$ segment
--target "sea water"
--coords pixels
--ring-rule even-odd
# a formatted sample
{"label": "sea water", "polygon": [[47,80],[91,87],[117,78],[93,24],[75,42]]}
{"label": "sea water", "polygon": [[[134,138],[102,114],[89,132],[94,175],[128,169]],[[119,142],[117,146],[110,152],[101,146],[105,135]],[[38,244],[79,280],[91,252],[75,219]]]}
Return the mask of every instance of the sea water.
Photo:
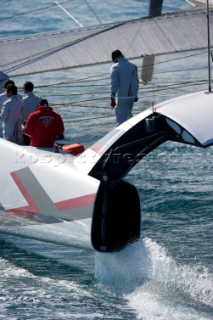
{"label": "sea water", "polygon": [[[212,266],[213,184],[213,148],[203,149],[168,142],[152,152],[128,174],[127,179],[137,187],[140,193],[142,217],[142,238],[119,253],[94,253],[92,249],[77,248],[67,245],[59,245],[24,239],[7,235],[0,235],[0,319],[21,320],[42,320],[77,319],[84,320],[113,319],[130,320],[134,319],[151,320],[213,320],[213,270]],[[87,147],[115,127],[114,115],[108,106],[109,64],[105,66],[63,71],[25,77],[18,77],[14,79],[20,90],[25,80],[32,80],[36,86],[35,92],[48,98],[61,114],[65,121],[66,137],[74,141],[83,142]],[[0,37],[6,37],[80,27],[77,23],[62,11],[53,1],[41,0],[9,0],[1,0],[0,9]],[[148,10],[148,1],[119,0],[115,1],[76,1],[63,1],[64,7],[84,26],[146,16]],[[205,76],[205,59],[200,54],[197,61],[203,65],[200,71],[194,71],[192,62],[194,58],[190,54],[187,62],[167,57],[159,58],[158,74],[155,74],[155,84],[167,85],[181,80],[189,82],[189,72],[179,71],[173,75],[181,63],[190,70],[190,74],[200,87]],[[163,100],[164,96],[157,96],[151,85],[149,91],[142,87],[140,95],[141,106],[135,106],[135,112],[140,112],[155,100],[159,99]],[[174,11],[190,7],[184,0],[164,1],[163,11]],[[175,86],[164,91],[165,99],[180,93],[179,87]],[[163,77],[167,66],[173,70],[172,76]],[[184,87],[185,93],[196,88],[192,82],[190,87]],[[106,98],[96,102],[97,91]],[[169,61],[161,67],[163,61]],[[82,96],[87,100],[85,105]]]}

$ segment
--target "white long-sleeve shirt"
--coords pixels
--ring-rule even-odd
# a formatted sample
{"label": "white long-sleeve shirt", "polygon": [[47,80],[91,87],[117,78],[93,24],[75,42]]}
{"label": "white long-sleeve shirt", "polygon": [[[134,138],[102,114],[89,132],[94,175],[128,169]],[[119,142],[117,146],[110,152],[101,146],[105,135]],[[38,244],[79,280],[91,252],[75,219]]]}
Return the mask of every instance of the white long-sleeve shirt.
{"label": "white long-sleeve shirt", "polygon": [[[0,95],[0,114],[3,106],[3,104],[8,98],[6,94],[6,91],[1,94]],[[3,137],[2,128],[2,122],[0,117],[0,137]],[[18,98],[22,99],[21,95],[18,94],[18,96],[17,94]]]}
{"label": "white long-sleeve shirt", "polygon": [[[3,106],[3,104],[8,98],[6,94],[6,91],[1,94],[0,95],[0,113]],[[19,94],[17,94],[17,97],[20,99],[22,99],[22,96]]]}
{"label": "white long-sleeve shirt", "polygon": [[28,92],[26,96],[24,97],[23,98],[24,103],[25,107],[24,112],[24,121],[26,121],[27,120],[30,113],[34,112],[39,105],[41,99],[32,92]]}
{"label": "white long-sleeve shirt", "polygon": [[5,92],[1,94],[0,95],[0,111],[1,111],[3,104],[7,99],[6,92]]}
{"label": "white long-sleeve shirt", "polygon": [[18,143],[21,143],[21,126],[23,119],[24,106],[24,102],[20,99],[19,99],[17,95],[13,95],[13,96],[8,99],[8,100],[4,102],[2,109],[1,116],[0,116],[3,126],[3,138],[10,141]]}

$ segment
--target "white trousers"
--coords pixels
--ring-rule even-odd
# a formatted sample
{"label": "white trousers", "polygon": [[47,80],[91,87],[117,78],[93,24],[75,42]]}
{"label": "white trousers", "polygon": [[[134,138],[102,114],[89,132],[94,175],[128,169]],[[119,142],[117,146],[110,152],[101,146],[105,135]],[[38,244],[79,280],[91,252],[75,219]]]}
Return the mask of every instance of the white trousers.
{"label": "white trousers", "polygon": [[133,116],[132,111],[134,103],[134,98],[118,98],[117,104],[115,108],[116,122],[119,126],[121,124],[132,117]]}

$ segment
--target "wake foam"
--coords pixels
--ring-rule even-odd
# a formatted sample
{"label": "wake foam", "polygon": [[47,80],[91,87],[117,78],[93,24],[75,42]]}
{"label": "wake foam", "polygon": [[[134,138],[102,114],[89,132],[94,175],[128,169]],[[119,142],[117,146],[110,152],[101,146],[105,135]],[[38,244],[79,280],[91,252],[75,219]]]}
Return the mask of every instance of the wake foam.
{"label": "wake foam", "polygon": [[148,238],[144,238],[130,245],[120,252],[114,253],[96,253],[95,262],[95,273],[97,280],[106,285],[111,287],[111,289],[124,295],[130,305],[137,313],[139,319],[148,320],[156,319],[161,320],[177,320],[184,319],[203,320],[210,319],[209,315],[211,312],[213,304],[213,281],[212,276],[206,267],[199,265],[178,265],[168,254],[165,248]]}
{"label": "wake foam", "polygon": [[178,265],[172,258],[168,256],[166,250],[148,238],[144,239],[148,254],[150,258],[151,264],[149,270],[149,275],[152,280],[165,284],[168,286],[177,288],[181,291],[191,296],[191,298],[199,302],[208,306],[213,306],[213,280],[212,276],[208,271],[208,270],[205,266],[197,265]]}
{"label": "wake foam", "polygon": [[95,252],[95,276],[98,281],[108,286],[112,286],[114,290],[124,293],[129,292],[133,290],[140,284],[141,284],[148,279],[148,271],[150,263],[147,250],[145,246],[143,241],[139,241],[129,245],[123,250],[119,252],[105,253]]}

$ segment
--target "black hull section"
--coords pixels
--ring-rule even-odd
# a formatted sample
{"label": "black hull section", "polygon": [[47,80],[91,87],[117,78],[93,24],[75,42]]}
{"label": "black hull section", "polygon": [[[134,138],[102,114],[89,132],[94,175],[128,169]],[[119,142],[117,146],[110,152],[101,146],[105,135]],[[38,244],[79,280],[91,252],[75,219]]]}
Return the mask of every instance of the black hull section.
{"label": "black hull section", "polygon": [[109,252],[118,251],[125,247],[128,244],[140,238],[141,218],[140,201],[137,189],[132,185],[126,182],[122,181],[113,186],[109,186],[107,180],[101,184],[97,197],[95,205],[93,218],[92,222],[91,237],[92,244],[95,250],[103,252]]}

